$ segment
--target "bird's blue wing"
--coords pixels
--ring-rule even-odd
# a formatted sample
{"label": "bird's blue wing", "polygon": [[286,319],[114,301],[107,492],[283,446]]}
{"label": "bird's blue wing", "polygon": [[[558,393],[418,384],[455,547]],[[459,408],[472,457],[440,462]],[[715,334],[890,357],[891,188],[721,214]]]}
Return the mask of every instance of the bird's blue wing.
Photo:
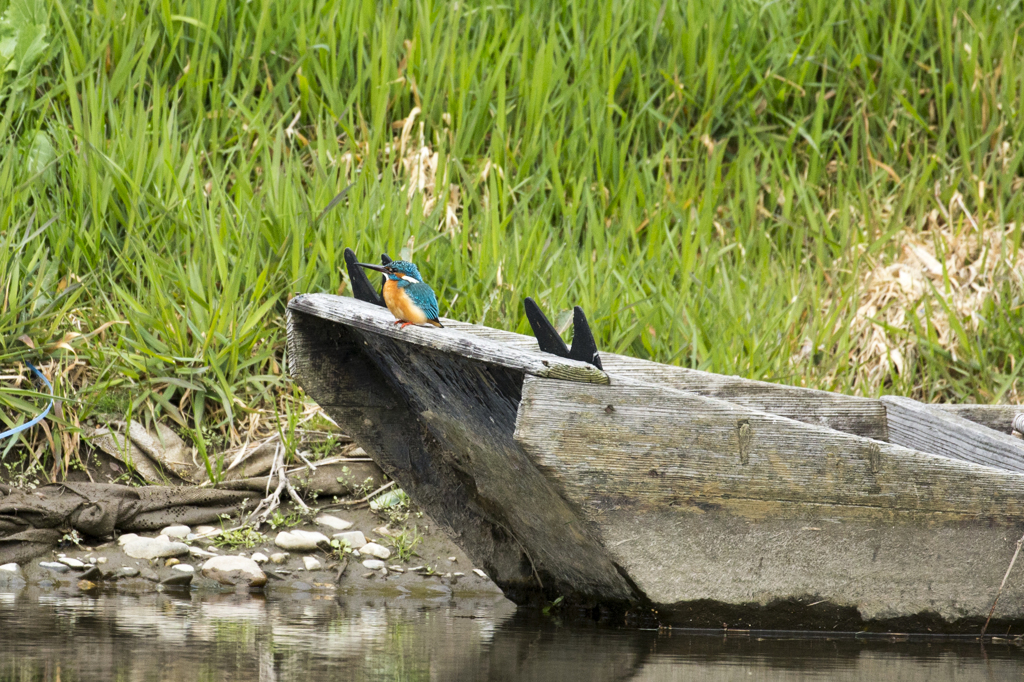
{"label": "bird's blue wing", "polygon": [[428,319],[437,319],[439,316],[439,309],[437,300],[435,294],[430,286],[422,282],[420,283],[411,283],[404,289],[410,297],[420,308],[426,315]]}

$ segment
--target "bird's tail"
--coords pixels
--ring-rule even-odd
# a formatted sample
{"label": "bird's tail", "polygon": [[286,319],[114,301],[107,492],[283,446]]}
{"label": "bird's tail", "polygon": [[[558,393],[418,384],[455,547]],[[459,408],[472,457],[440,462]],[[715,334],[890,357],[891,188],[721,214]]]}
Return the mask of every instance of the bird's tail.
{"label": "bird's tail", "polygon": [[435,319],[431,319],[427,320],[427,323],[439,328],[443,328],[443,326],[438,319],[434,318]]}

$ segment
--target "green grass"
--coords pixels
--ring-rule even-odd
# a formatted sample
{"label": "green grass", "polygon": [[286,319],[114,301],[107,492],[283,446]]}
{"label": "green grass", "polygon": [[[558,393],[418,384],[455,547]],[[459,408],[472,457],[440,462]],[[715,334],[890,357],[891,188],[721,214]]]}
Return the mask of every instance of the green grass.
{"label": "green grass", "polygon": [[[1021,2],[875,0],[859,2],[544,2],[528,3],[185,0],[155,4],[126,0],[0,0],[0,55],[13,54],[0,78],[0,366],[7,375],[23,360],[87,363],[58,378],[66,431],[104,405],[126,403],[137,415],[231,432],[250,411],[288,397],[282,320],[287,298],[299,292],[343,290],[342,249],[349,245],[366,259],[384,251],[413,258],[438,292],[444,316],[527,332],[521,299],[532,295],[553,317],[579,303],[588,312],[600,348],[725,373],[866,394],[903,393],[927,400],[996,401],[1019,397],[1024,296],[1019,276],[1000,264],[973,323],[958,310],[949,317],[955,341],[942,341],[930,319],[957,273],[946,273],[888,336],[913,348],[902,371],[872,372],[859,348],[856,314],[868,269],[896,258],[901,235],[918,233],[941,250],[941,231],[969,240],[990,229],[1007,235],[987,258],[1017,259],[1024,216],[1024,53]],[[39,399],[0,388],[0,429],[28,419]],[[409,191],[413,153],[425,146],[432,161],[425,192]],[[354,181],[352,192],[320,224],[313,220],[341,189]],[[15,442],[38,451],[40,434]],[[930,232],[928,216],[940,206],[944,212]]]}

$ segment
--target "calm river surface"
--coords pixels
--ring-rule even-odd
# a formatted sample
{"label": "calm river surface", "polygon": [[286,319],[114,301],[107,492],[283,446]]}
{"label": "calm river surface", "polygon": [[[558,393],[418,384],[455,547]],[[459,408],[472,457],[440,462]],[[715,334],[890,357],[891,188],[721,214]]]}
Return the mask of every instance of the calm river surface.
{"label": "calm river surface", "polygon": [[25,591],[0,595],[0,680],[61,680],[306,680],[534,680],[538,681],[673,680],[900,680],[929,682],[1024,679],[1024,650],[1013,644],[931,639],[903,641],[841,637],[811,639],[780,635],[727,636],[680,631],[637,631],[598,626],[560,624],[556,618],[518,612],[510,603],[495,596],[425,599],[304,593],[267,599],[248,595],[98,595]]}

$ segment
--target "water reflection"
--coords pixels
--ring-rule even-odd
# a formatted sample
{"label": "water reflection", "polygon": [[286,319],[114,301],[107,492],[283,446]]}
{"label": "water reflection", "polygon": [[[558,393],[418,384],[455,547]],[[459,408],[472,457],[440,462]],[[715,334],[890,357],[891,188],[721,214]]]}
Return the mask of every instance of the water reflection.
{"label": "water reflection", "polygon": [[0,680],[331,680],[439,680],[634,681],[703,680],[881,680],[936,681],[1021,679],[1024,669],[1021,647],[1008,643],[982,646],[971,641],[927,640],[902,641],[752,636],[625,630],[597,626],[562,626],[554,619],[519,613],[505,600],[493,597],[426,600],[407,597],[340,597],[307,593],[270,599],[246,595],[86,595],[70,592],[35,592],[30,588],[18,594],[0,594]]}

